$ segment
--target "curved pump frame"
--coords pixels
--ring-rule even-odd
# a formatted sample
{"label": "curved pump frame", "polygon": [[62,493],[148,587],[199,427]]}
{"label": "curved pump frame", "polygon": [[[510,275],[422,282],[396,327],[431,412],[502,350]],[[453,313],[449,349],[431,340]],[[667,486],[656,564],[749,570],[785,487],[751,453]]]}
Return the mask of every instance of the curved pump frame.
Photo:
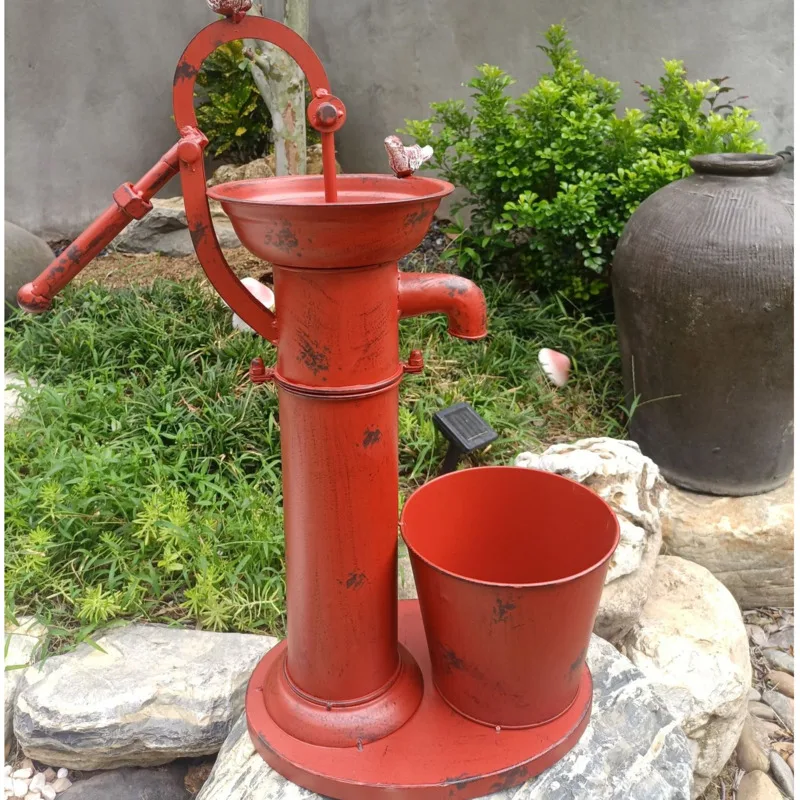
{"label": "curved pump frame", "polygon": [[244,38],[261,40],[279,47],[295,60],[306,76],[313,98],[307,110],[308,122],[321,134],[326,202],[336,202],[336,171],[334,133],[347,120],[344,104],[332,95],[326,72],[318,57],[302,37],[282,23],[256,16],[230,17],[207,25],[189,44],[178,63],[173,82],[173,102],[174,116],[181,138],[138,183],[124,183],[113,194],[114,202],[37,278],[18,291],[18,304],[29,313],[40,313],[50,308],[53,297],[112,242],[132,221],[141,219],[153,209],[150,200],[180,171],[189,230],[202,268],[218,293],[240,318],[265,339],[277,343],[277,324],[275,315],[253,297],[227,263],[214,231],[207,195],[203,153],[209,141],[198,127],[194,106],[194,87],[203,62],[220,45]]}

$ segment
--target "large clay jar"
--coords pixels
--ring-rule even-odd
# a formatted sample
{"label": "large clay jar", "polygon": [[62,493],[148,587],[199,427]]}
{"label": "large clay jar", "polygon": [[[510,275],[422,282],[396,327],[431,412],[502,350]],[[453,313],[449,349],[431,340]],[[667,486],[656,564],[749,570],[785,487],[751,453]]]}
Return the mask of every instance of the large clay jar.
{"label": "large clay jar", "polygon": [[670,482],[693,491],[725,495],[748,495],[768,491],[786,482],[793,465],[793,183],[779,174],[785,160],[779,156],[748,154],[717,154],[692,157],[693,175],[666,186],[644,201],[629,221],[618,244],[612,268],[612,281],[626,394],[633,411],[629,436],[655,461]]}

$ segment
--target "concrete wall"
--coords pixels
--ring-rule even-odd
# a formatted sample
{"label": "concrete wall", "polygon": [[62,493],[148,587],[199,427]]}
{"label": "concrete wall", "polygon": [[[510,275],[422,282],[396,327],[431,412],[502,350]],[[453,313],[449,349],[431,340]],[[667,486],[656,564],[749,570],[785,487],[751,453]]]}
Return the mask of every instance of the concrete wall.
{"label": "concrete wall", "polygon": [[[429,102],[467,94],[460,84],[473,76],[473,65],[484,62],[499,64],[518,78],[522,89],[533,83],[547,64],[537,47],[547,26],[563,19],[588,68],[622,83],[626,104],[637,104],[635,80],[656,82],[663,58],[684,58],[693,79],[730,75],[732,85],[749,99],[771,148],[777,150],[792,141],[793,3],[789,0],[580,0],[312,0],[311,42],[328,68],[334,89],[348,105],[348,123],[338,137],[340,158],[346,171],[387,171],[382,139],[409,118],[425,116]],[[195,31],[214,18],[201,0],[8,0],[6,8],[6,217],[19,225],[50,237],[75,234],[110,202],[111,192],[124,180],[136,180],[176,139],[170,108],[171,77],[179,55]],[[267,12],[277,17],[278,0],[266,0]],[[177,180],[164,194],[179,192]]]}

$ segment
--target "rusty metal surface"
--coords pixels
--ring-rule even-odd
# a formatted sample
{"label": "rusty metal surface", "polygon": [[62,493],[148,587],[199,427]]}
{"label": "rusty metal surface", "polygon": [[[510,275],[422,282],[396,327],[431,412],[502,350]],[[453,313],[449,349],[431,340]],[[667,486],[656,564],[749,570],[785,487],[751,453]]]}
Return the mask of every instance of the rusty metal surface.
{"label": "rusty metal surface", "polygon": [[454,190],[451,184],[436,179],[417,177],[400,180],[391,175],[344,174],[337,177],[338,199],[336,203],[325,203],[322,176],[294,176],[238,181],[212,187],[207,191],[210,198],[220,201],[243,245],[259,257],[278,265],[320,269],[365,266],[396,261],[416,247],[422,240],[442,199]]}
{"label": "rusty metal surface", "polygon": [[152,207],[148,201],[178,173],[178,146],[174,145],[135,185],[126,182],[113,193],[114,204],[108,208],[59,256],[33,281],[20,288],[17,298],[21,308],[31,313],[40,313],[50,308],[53,297],[101,252],[132,220],[142,218]]}
{"label": "rusty metal surface", "polygon": [[401,529],[409,550],[431,656],[433,680],[445,700],[466,717],[487,725],[513,728],[540,725],[565,713],[578,695],[585,658],[610,559],[619,541],[619,523],[611,508],[590,489],[558,475],[515,467],[482,467],[451,473],[433,480],[413,493],[402,512]]}
{"label": "rusty metal surface", "polygon": [[471,722],[451,709],[441,698],[432,683],[430,661],[417,602],[404,600],[399,607],[399,638],[421,669],[425,687],[420,708],[401,729],[377,741],[350,748],[321,747],[308,744],[286,733],[269,714],[262,698],[270,676],[285,655],[285,642],[270,651],[258,665],[250,681],[245,700],[248,727],[256,749],[271,766],[287,778],[322,795],[340,800],[373,800],[384,797],[396,800],[445,800],[449,798],[474,798],[518,786],[553,765],[577,743],[590,720],[592,684],[588,668],[582,666],[579,694],[569,710],[550,724],[519,730],[500,730]]}

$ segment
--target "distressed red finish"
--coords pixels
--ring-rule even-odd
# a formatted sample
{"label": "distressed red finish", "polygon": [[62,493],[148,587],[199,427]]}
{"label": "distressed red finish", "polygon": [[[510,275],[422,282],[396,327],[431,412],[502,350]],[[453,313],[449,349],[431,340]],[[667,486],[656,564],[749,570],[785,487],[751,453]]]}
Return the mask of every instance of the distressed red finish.
{"label": "distressed red finish", "polygon": [[619,522],[610,507],[590,489],[558,475],[516,467],[497,466],[461,470],[437,478],[414,492],[402,512],[401,529],[409,549],[430,652],[435,685],[446,701],[465,716],[483,724],[513,728],[541,725],[562,715],[578,696],[586,655],[608,567],[619,540]]}
{"label": "distressed red finish", "polygon": [[[442,198],[454,189],[449,183],[431,178],[336,174],[334,135],[346,121],[345,105],[332,95],[325,71],[312,49],[287,26],[245,13],[249,0],[213,0],[225,19],[208,26],[188,45],[175,71],[173,103],[180,141],[137,185],[123,184],[114,194],[114,204],[39,278],[19,292],[22,306],[37,311],[131,221],[149,213],[151,196],[180,170],[189,230],[202,268],[227,305],[251,328],[278,347],[275,368],[255,358],[248,371],[255,384],[274,382],[278,392],[283,463],[288,619],[287,639],[260,662],[249,684],[245,705],[249,729],[258,752],[283,775],[317,792],[344,800],[366,800],[383,795],[399,798],[469,798],[517,785],[554,763],[575,744],[589,721],[591,679],[582,661],[570,678],[576,701],[555,720],[526,730],[496,730],[456,714],[434,688],[432,669],[417,603],[404,603],[398,616],[397,587],[398,449],[398,388],[404,374],[424,369],[422,353],[415,349],[404,364],[399,353],[399,318],[444,312],[451,335],[472,341],[486,336],[486,307],[482,292],[470,281],[451,275],[413,275],[399,272],[398,261],[420,243]],[[204,162],[207,139],[197,127],[192,93],[203,59],[222,43],[244,38],[261,39],[283,48],[304,70],[313,96],[306,115],[323,140],[323,175],[236,182],[207,189]],[[208,197],[220,200],[245,247],[273,264],[276,310],[272,313],[245,288],[225,260],[213,228]],[[467,538],[457,546],[471,548]]]}

